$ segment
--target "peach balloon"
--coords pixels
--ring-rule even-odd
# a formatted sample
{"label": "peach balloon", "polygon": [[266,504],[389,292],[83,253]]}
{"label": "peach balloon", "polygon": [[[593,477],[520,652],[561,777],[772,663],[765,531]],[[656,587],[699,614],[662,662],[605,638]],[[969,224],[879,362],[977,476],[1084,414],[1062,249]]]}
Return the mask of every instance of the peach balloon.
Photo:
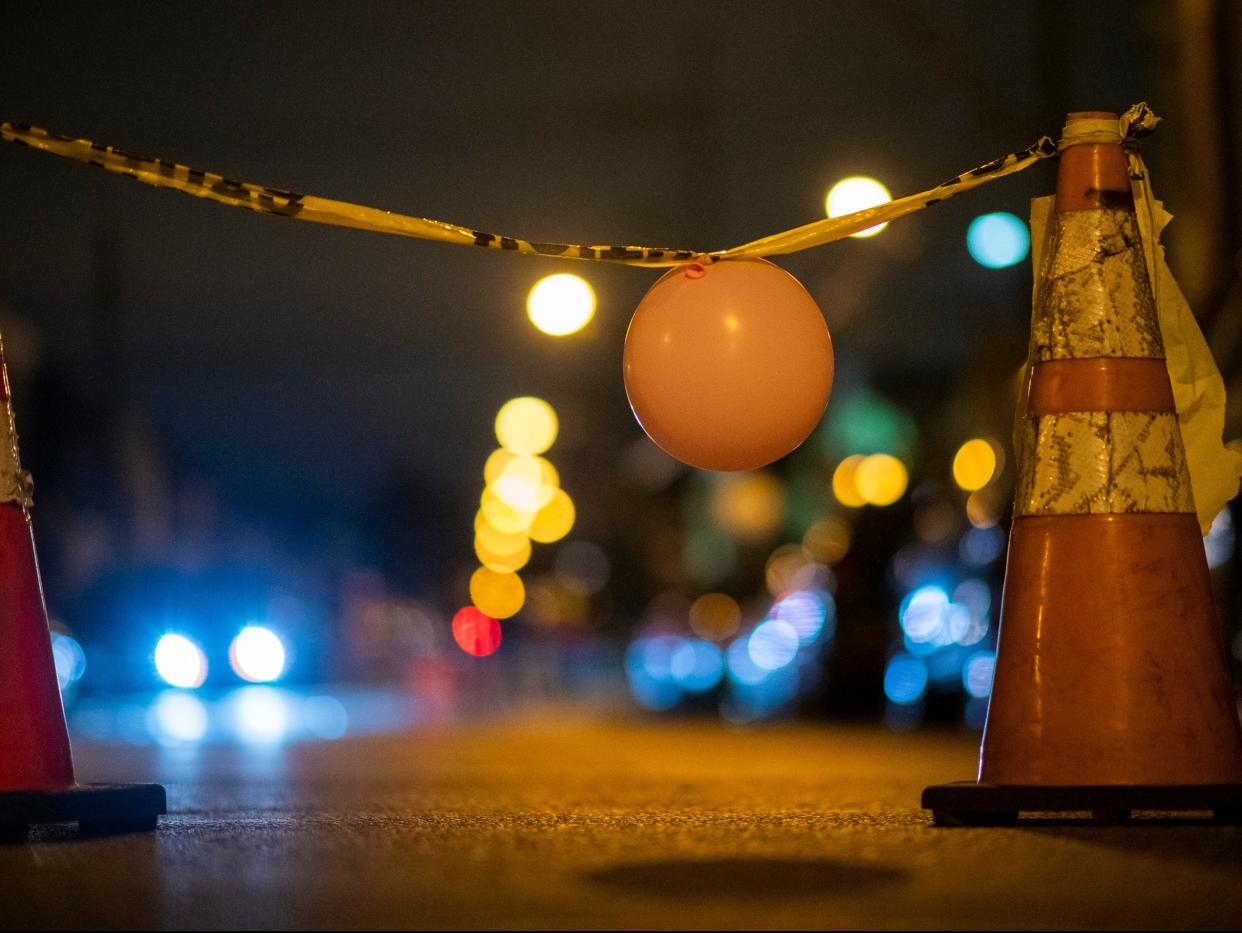
{"label": "peach balloon", "polygon": [[694,467],[720,471],[756,469],[790,453],[806,439],[821,417],[829,397],[835,366],[830,336],[821,311],[806,289],[786,271],[760,258],[686,264],[672,269],[656,282],[637,307],[625,338],[624,379],[628,400],[643,430],[664,452]]}

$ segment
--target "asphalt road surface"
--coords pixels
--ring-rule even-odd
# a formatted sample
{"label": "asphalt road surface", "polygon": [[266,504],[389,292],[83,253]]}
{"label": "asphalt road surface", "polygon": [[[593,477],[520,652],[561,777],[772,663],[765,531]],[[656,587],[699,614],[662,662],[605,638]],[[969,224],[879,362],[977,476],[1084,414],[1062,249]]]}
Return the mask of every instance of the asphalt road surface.
{"label": "asphalt road surface", "polygon": [[805,724],[737,732],[715,723],[578,720],[549,715],[510,724],[460,727],[258,750],[219,746],[173,752],[78,745],[80,780],[160,780],[168,784],[170,812],[156,833],[78,841],[70,830],[45,830],[33,843],[0,845],[0,924],[7,928],[833,928],[1238,928],[1242,923],[1242,828],[1174,823],[1104,827],[1058,824],[999,829],[936,829],[917,803],[923,785],[972,776],[977,739],[963,735],[893,735],[870,729]]}

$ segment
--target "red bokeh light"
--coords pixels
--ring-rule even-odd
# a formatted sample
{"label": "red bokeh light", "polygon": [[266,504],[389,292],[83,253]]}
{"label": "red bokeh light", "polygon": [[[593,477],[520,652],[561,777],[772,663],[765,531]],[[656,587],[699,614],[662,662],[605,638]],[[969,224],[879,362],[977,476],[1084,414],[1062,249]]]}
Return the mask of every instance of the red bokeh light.
{"label": "red bokeh light", "polygon": [[500,623],[472,605],[460,609],[453,618],[452,627],[454,638],[461,649],[469,654],[480,657],[487,656],[493,653],[500,647],[502,639]]}

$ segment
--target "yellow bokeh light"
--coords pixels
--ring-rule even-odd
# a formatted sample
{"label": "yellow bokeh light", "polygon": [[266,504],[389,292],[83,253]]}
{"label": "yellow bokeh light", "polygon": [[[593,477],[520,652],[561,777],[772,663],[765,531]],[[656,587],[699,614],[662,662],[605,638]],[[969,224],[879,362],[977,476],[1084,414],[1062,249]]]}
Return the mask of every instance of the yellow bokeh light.
{"label": "yellow bokeh light", "polygon": [[988,494],[987,490],[976,490],[967,498],[966,509],[967,517],[973,527],[986,529],[996,525],[999,518],[999,509],[994,497]]}
{"label": "yellow bokeh light", "polygon": [[838,501],[844,506],[855,508],[865,505],[867,500],[859,492],[856,482],[856,472],[859,465],[865,458],[860,455],[853,455],[846,458],[839,464],[834,472],[832,483],[833,492]]}
{"label": "yellow bokeh light", "polygon": [[557,490],[550,501],[536,513],[529,528],[529,535],[532,540],[542,543],[551,543],[564,537],[572,529],[575,519],[575,509],[572,499],[562,490]]}
{"label": "yellow bokeh light", "polygon": [[777,597],[797,587],[797,581],[809,563],[801,546],[796,544],[783,544],[771,553],[765,565],[765,582],[772,596]]}
{"label": "yellow bokeh light", "polygon": [[490,553],[501,555],[516,554],[528,545],[529,538],[524,531],[511,533],[502,532],[491,525],[485,513],[480,509],[476,516],[475,525],[475,536]]}
{"label": "yellow bokeh light", "polygon": [[527,314],[534,325],[543,333],[554,336],[565,336],[581,330],[593,317],[596,306],[596,298],[591,286],[579,276],[567,273],[546,276],[535,284],[528,295],[527,304]]}
{"label": "yellow bokeh light", "polygon": [[492,452],[485,463],[484,470],[484,478],[486,487],[492,485],[501,474],[506,466],[520,455],[501,447]]}
{"label": "yellow bokeh light", "polygon": [[504,619],[515,615],[522,607],[525,601],[525,588],[519,576],[515,573],[498,572],[484,565],[475,570],[470,580],[469,587],[471,601],[480,610],[487,615],[497,619]]}
{"label": "yellow bokeh light", "polygon": [[514,573],[522,568],[529,560],[531,553],[531,546],[528,540],[516,553],[502,554],[490,551],[477,534],[474,543],[475,553],[480,563],[487,568],[500,573]]}
{"label": "yellow bokeh light", "polygon": [[859,495],[872,505],[881,506],[890,505],[900,499],[907,487],[908,475],[906,468],[900,460],[888,454],[877,454],[864,458],[857,466],[854,477],[855,485]]}
{"label": "yellow bokeh light", "polygon": [[516,454],[534,455],[542,453],[552,446],[557,436],[558,422],[555,410],[544,400],[533,397],[519,397],[506,402],[499,411],[495,420],[495,431],[501,446]]}
{"label": "yellow bokeh light", "polygon": [[550,501],[559,487],[559,477],[554,467],[543,457],[528,455],[516,455],[507,461],[496,477],[489,483],[488,488],[503,502],[520,512],[536,512]]}
{"label": "yellow bokeh light", "polygon": [[723,593],[708,593],[695,600],[689,611],[689,624],[692,630],[701,637],[713,641],[724,641],[736,633],[740,626],[742,611],[734,599]]}
{"label": "yellow bokeh light", "polygon": [[761,538],[773,532],[780,521],[784,507],[784,491],[779,481],[767,473],[748,473],[729,476],[721,479],[713,492],[712,503],[713,516],[723,529],[736,536],[743,538]]}
{"label": "yellow bokeh light", "polygon": [[536,513],[516,509],[499,498],[489,487],[481,497],[480,510],[491,527],[505,534],[527,534]]}
{"label": "yellow bokeh light", "polygon": [[997,469],[998,461],[995,449],[988,440],[977,438],[968,441],[961,446],[954,457],[952,471],[955,482],[964,490],[973,491],[981,489],[991,481]]}
{"label": "yellow bokeh light", "polygon": [[832,565],[840,561],[848,551],[851,543],[851,533],[849,525],[841,519],[834,517],[828,517],[813,524],[804,534],[802,545],[807,557],[817,562]]}
{"label": "yellow bokeh light", "polygon": [[[829,191],[825,200],[825,209],[828,217],[834,218],[883,204],[892,200],[887,188],[876,179],[863,176],[853,176],[837,182]],[[857,238],[864,238],[876,235],[886,227],[888,223],[881,223],[850,235]]]}

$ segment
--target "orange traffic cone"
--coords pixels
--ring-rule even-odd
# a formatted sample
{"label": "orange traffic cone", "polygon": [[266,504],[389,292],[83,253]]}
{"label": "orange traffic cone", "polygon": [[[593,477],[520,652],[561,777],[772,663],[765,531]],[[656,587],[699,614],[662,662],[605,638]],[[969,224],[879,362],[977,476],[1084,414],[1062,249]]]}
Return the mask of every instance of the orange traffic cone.
{"label": "orange traffic cone", "polygon": [[[1215,616],[1208,572],[1121,140],[1102,140],[1097,123],[1089,141],[1070,145],[1061,154],[1049,254],[1044,258],[1032,321],[1032,365],[1001,615],[996,670],[980,759],[979,782],[927,788],[923,800],[939,824],[979,824],[1013,822],[1021,811],[1090,811],[1102,822],[1128,818],[1133,810],[1204,810],[1230,822],[1242,815],[1242,739],[1222,634]],[[1069,120],[1116,121],[1115,113],[1072,113]]]}
{"label": "orange traffic cone", "polygon": [[25,838],[30,824],[75,821],[88,834],[154,828],[158,815],[165,812],[165,793],[159,785],[76,785],[65,719],[57,681],[28,508],[31,504],[31,477],[21,469],[3,350],[0,344],[0,594],[0,838]]}

